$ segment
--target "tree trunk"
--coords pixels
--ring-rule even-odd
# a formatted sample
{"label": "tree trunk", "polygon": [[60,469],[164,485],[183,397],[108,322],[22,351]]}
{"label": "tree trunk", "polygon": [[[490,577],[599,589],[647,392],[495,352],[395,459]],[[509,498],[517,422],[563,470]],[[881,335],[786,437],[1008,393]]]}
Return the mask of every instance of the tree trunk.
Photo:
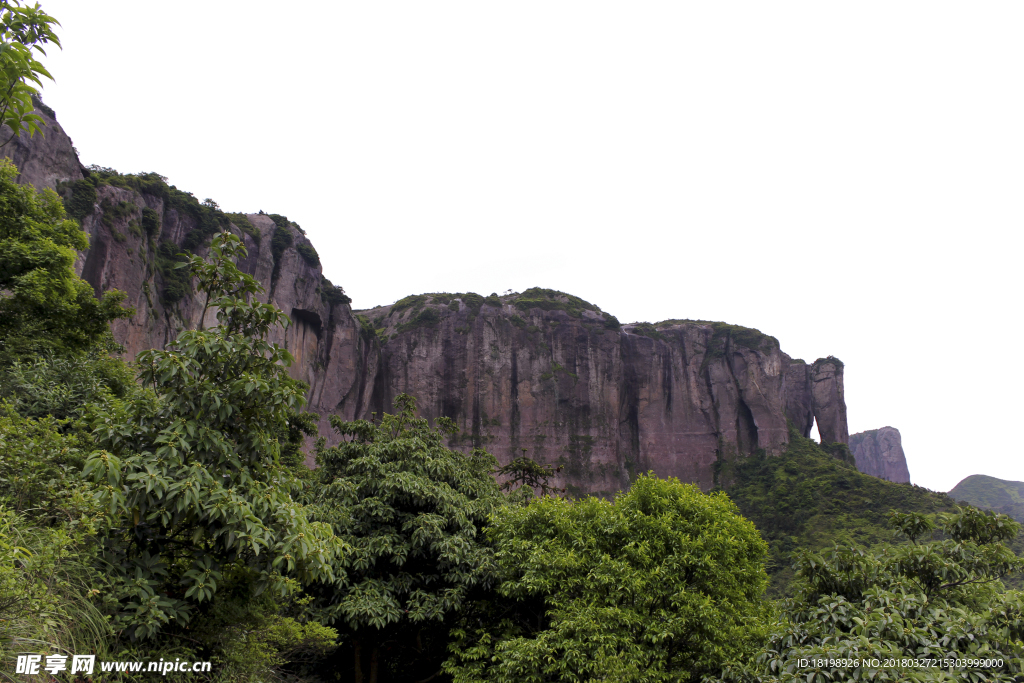
{"label": "tree trunk", "polygon": [[362,650],[360,638],[353,641],[354,665],[354,683],[364,683],[361,661]]}
{"label": "tree trunk", "polygon": [[379,654],[379,649],[375,644],[372,648],[370,658],[370,677],[368,683],[377,683],[378,664]]}
{"label": "tree trunk", "polygon": [[363,665],[363,639],[358,638],[353,641],[354,667],[354,683],[377,683],[379,664],[379,647],[375,644],[369,646],[369,662],[368,675],[364,674]]}

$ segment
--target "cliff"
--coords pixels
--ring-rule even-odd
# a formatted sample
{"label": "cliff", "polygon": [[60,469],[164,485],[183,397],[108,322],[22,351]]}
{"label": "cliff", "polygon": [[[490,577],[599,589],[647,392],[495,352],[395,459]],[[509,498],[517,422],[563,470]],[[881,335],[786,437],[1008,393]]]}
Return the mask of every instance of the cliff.
{"label": "cliff", "polygon": [[[290,373],[309,384],[309,409],[322,415],[321,433],[331,438],[327,417],[333,413],[350,420],[390,410],[394,396],[404,391],[417,396],[424,417],[450,416],[463,430],[452,443],[458,448],[486,447],[504,463],[524,454],[542,462],[563,465],[558,483],[577,493],[610,494],[627,487],[636,474],[650,470],[709,488],[715,484],[716,463],[756,453],[779,454],[789,442],[788,421],[807,437],[815,420],[824,441],[848,442],[841,361],[830,357],[809,365],[783,353],[776,339],[752,329],[717,322],[681,320],[624,325],[592,304],[567,294],[537,288],[502,297],[469,293],[414,295],[389,306],[353,312],[343,291],[323,278],[318,255],[299,226],[278,215],[227,214],[166,183],[158,174],[123,176],[109,169],[81,169],[70,143],[53,118],[46,140],[50,151],[34,151],[31,142],[23,158],[40,160],[40,169],[22,175],[24,181],[55,187],[89,236],[90,246],[77,262],[79,273],[99,292],[115,288],[127,292],[136,315],[115,324],[112,331],[130,359],[143,349],[164,346],[183,330],[196,325],[201,311],[190,282],[173,266],[182,251],[204,254],[214,233],[228,229],[244,239],[250,255],[238,266],[264,283],[267,300],[289,314],[292,324],[272,339],[290,349],[296,360]],[[62,167],[47,171],[45,158]]]}
{"label": "cliff", "polygon": [[370,411],[383,411],[402,390],[418,396],[423,414],[453,416],[462,430],[460,446],[484,446],[504,462],[523,454],[538,461],[563,466],[563,483],[576,492],[611,493],[626,487],[634,475],[648,470],[700,484],[705,489],[715,485],[716,462],[756,453],[779,454],[789,441],[787,418],[795,423],[809,413],[822,421],[839,422],[840,416],[820,412],[831,407],[816,403],[807,388],[813,380],[809,367],[784,355],[777,340],[756,330],[716,322],[681,320],[623,325],[591,304],[564,293],[536,288],[504,297],[469,294],[431,294],[408,297],[395,304],[359,312],[365,326],[387,341],[379,348],[380,361],[368,400]]}
{"label": "cliff", "polygon": [[34,113],[42,118],[42,130],[31,137],[25,132],[15,138],[11,138],[11,130],[6,126],[0,127],[0,142],[11,141],[0,150],[0,156],[6,156],[12,160],[20,171],[19,182],[31,184],[38,190],[46,188],[55,189],[59,182],[80,180],[83,176],[81,164],[71,140],[56,120],[56,115],[52,110],[33,97],[36,107]]}
{"label": "cliff", "polygon": [[849,440],[849,446],[854,455],[858,470],[864,473],[898,483],[910,483],[909,471],[901,442],[900,430],[887,426],[880,429],[867,431],[852,435]]}

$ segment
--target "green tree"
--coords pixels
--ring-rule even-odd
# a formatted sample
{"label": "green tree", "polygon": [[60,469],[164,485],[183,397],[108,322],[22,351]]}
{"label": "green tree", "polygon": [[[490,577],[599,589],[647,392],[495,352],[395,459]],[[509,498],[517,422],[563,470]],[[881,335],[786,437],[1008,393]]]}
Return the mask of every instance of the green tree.
{"label": "green tree", "polygon": [[448,623],[475,591],[489,587],[494,571],[493,550],[483,542],[482,531],[489,516],[503,505],[504,499],[492,475],[497,463],[490,454],[478,449],[467,455],[446,448],[444,439],[458,430],[451,420],[439,417],[433,430],[424,419],[415,418],[415,399],[403,394],[395,400],[395,415],[385,414],[378,424],[362,420],[344,422],[333,415],[332,426],[345,441],[330,449],[319,448],[317,457],[316,518],[330,522],[336,534],[351,548],[336,571],[335,580],[310,589],[316,597],[312,612],[319,621],[337,625],[352,645],[352,670],[356,683],[375,683],[383,663],[393,679],[419,680],[436,674],[446,653]]}
{"label": "green tree", "polygon": [[16,183],[17,168],[8,161],[0,161],[0,364],[45,353],[77,352],[95,346],[108,333],[110,320],[130,316],[134,311],[120,307],[125,294],[109,290],[97,301],[91,286],[75,274],[74,264],[78,251],[88,248],[87,237],[76,222],[67,218],[61,199],[50,189],[38,194],[32,187]]}
{"label": "green tree", "polygon": [[1024,568],[1024,561],[1003,544],[1016,536],[1021,527],[1008,517],[962,507],[957,514],[941,514],[933,519],[917,513],[891,513],[891,526],[912,542],[869,552],[857,547],[838,547],[823,555],[806,553],[797,564],[802,591],[789,605],[760,655],[725,672],[724,681],[798,681],[809,683],[850,680],[895,681],[1015,681],[1024,673],[1024,597],[1018,592],[1005,592],[999,579]]}
{"label": "green tree", "polygon": [[478,602],[454,634],[451,659],[444,665],[456,683],[480,682],[686,681],[719,671],[724,664],[756,649],[765,631],[767,609],[761,598],[767,579],[763,564],[767,547],[752,524],[741,517],[725,494],[703,494],[694,486],[648,476],[641,477],[613,502],[590,498],[577,501],[543,497],[524,507],[504,510],[487,533],[496,550],[502,580],[495,599]]}
{"label": "green tree", "polygon": [[272,327],[289,320],[278,308],[255,301],[263,287],[231,262],[247,253],[237,237],[223,232],[213,240],[210,264],[194,256],[186,262],[219,322],[214,328],[184,331],[166,350],[150,350],[139,355],[140,378],[153,392],[152,400],[136,399],[103,410],[95,421],[95,435],[103,450],[92,453],[83,472],[100,485],[100,500],[110,516],[102,549],[120,605],[116,623],[133,639],[151,637],[169,624],[184,625],[194,612],[213,601],[223,583],[230,581],[242,599],[255,598],[267,587],[284,596],[299,588],[301,582],[332,579],[332,567],[342,547],[327,525],[308,521],[305,509],[293,498],[301,484],[280,461],[281,441],[289,439],[290,422],[303,402],[303,385],[287,376],[290,353],[265,339]]}
{"label": "green tree", "polygon": [[33,113],[34,105],[31,99],[39,93],[30,83],[42,86],[41,76],[53,80],[51,75],[35,57],[34,52],[45,55],[44,45],[52,43],[60,47],[60,42],[51,27],[60,23],[44,12],[37,3],[33,6],[23,6],[19,0],[0,0],[0,89],[0,122],[11,129],[12,135],[1,143],[0,147],[4,146],[26,129],[31,135],[38,131],[41,117]]}

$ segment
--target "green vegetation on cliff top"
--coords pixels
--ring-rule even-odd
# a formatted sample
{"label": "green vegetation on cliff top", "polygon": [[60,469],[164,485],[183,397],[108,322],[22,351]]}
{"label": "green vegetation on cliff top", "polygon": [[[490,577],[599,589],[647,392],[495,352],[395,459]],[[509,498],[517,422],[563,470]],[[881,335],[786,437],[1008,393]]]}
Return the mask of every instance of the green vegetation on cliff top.
{"label": "green vegetation on cliff top", "polygon": [[584,310],[601,312],[600,308],[576,296],[555,290],[535,287],[526,290],[514,298],[514,304],[516,308],[525,311],[536,308],[547,311],[554,310],[561,310],[573,317],[580,317]]}
{"label": "green vegetation on cliff top", "polygon": [[774,337],[766,334],[757,329],[716,321],[685,319],[669,319],[652,324],[644,323],[638,324],[658,330],[663,330],[680,325],[695,324],[712,327],[712,348],[723,353],[726,339],[731,339],[736,345],[755,350],[766,348],[780,348],[778,340]]}
{"label": "green vegetation on cliff top", "polygon": [[957,484],[948,494],[952,499],[965,502],[979,508],[1009,515],[1018,521],[1024,522],[1024,482],[1004,480],[984,475],[971,475]]}

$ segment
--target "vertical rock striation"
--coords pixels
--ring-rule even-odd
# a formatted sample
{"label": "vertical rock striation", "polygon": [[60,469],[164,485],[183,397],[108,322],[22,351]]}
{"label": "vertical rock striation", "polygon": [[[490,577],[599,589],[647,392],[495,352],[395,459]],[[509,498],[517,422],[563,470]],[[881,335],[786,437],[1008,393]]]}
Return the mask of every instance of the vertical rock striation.
{"label": "vertical rock striation", "polygon": [[648,469],[708,488],[715,486],[719,463],[757,453],[779,455],[789,442],[789,424],[806,437],[816,418],[824,441],[848,441],[841,362],[829,356],[809,366],[782,353],[777,340],[756,330],[718,322],[681,320],[624,325],[584,300],[557,291],[535,289],[503,297],[468,294],[416,295],[389,306],[353,312],[344,293],[323,278],[317,254],[301,230],[281,216],[224,214],[171,187],[155,176],[124,177],[80,168],[69,139],[50,116],[47,138],[34,138],[18,155],[24,162],[22,181],[57,188],[79,215],[91,245],[78,259],[77,270],[99,292],[117,288],[128,293],[135,316],[115,323],[112,331],[130,359],[146,348],[162,348],[184,330],[198,325],[203,308],[190,282],[172,267],[183,249],[203,255],[214,231],[229,230],[243,238],[250,254],[238,266],[264,283],[265,299],[288,313],[292,324],[271,338],[289,349],[296,360],[289,372],[309,385],[309,409],[322,415],[321,432],[330,442],[329,415],[355,420],[390,410],[395,396],[404,391],[416,396],[424,417],[450,416],[462,428],[451,445],[464,449],[486,447],[504,463],[523,455],[562,467],[557,483],[579,494],[612,495]]}
{"label": "vertical rock striation", "polygon": [[849,438],[843,382],[844,364],[835,357],[830,357],[817,359],[809,369],[809,376],[812,399],[812,408],[822,443],[839,443],[848,444]]}
{"label": "vertical rock striation", "polygon": [[423,295],[358,313],[387,341],[380,350],[380,365],[368,403],[370,411],[385,411],[396,394],[404,391],[420,397],[420,410],[430,418],[443,415],[454,419],[461,428],[460,447],[488,447],[503,463],[524,454],[537,461],[563,466],[561,484],[578,493],[610,494],[627,487],[636,474],[650,470],[709,488],[715,484],[716,462],[761,452],[778,455],[789,441],[787,416],[814,414],[807,364],[791,362],[774,338],[751,329],[720,323],[681,320],[618,326],[596,307],[559,292],[530,290],[522,294],[484,299],[476,295]]}
{"label": "vertical rock striation", "polygon": [[909,471],[901,442],[901,436],[898,429],[887,426],[882,428],[858,433],[850,436],[849,445],[854,455],[858,470],[866,474],[899,483],[910,483]]}

